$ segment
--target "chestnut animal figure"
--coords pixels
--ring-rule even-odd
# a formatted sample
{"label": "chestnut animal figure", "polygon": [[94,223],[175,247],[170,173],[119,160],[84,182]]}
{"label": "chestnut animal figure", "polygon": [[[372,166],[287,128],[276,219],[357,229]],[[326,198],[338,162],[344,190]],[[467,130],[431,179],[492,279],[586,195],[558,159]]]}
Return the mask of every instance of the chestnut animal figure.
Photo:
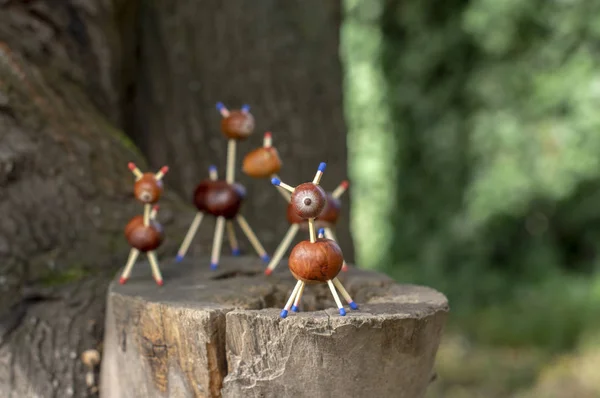
{"label": "chestnut animal figure", "polygon": [[236,217],[241,206],[246,193],[245,188],[239,183],[229,184],[225,181],[221,180],[203,180],[197,187],[194,193],[194,203],[199,211],[217,217],[223,217],[230,220]]}
{"label": "chestnut animal figure", "polygon": [[156,173],[142,173],[138,167],[132,162],[127,165],[136,178],[134,185],[134,194],[137,200],[144,204],[144,221],[147,225],[152,205],[158,202],[163,192],[163,186],[162,179],[169,169],[168,166],[164,166]]}
{"label": "chestnut animal figure", "polygon": [[155,220],[158,209],[158,205],[153,207],[147,222],[142,215],[137,216],[131,219],[124,229],[125,236],[131,247],[130,254],[124,270],[120,279],[120,283],[123,284],[128,280],[132,269],[140,253],[146,253],[151,267],[153,276],[156,282],[159,286],[163,286],[163,281],[156,256],[155,250],[160,246],[164,239],[164,234],[162,226]]}
{"label": "chestnut animal figure", "polygon": [[247,175],[253,178],[273,178],[277,177],[277,173],[281,170],[282,163],[277,150],[272,144],[272,134],[269,132],[265,132],[263,140],[263,146],[256,149],[250,152],[244,157],[242,171]]}
{"label": "chestnut animal figure", "polygon": [[326,163],[321,163],[312,182],[308,182],[295,187],[290,186],[275,178],[272,180],[272,184],[284,188],[292,194],[290,203],[293,208],[293,213],[299,217],[308,221],[310,240],[298,243],[292,250],[289,260],[289,269],[297,280],[296,284],[285,306],[280,315],[283,318],[287,317],[289,310],[297,312],[300,301],[306,284],[321,283],[327,283],[342,317],[346,314],[337,292],[336,287],[348,303],[351,309],[357,310],[359,308],[337,278],[344,262],[342,251],[334,240],[324,238],[325,230],[321,228],[317,239],[315,232],[315,218],[319,216],[325,207],[326,194],[318,185],[326,167]]}
{"label": "chestnut animal figure", "polygon": [[250,106],[245,105],[239,110],[234,110],[228,111],[222,103],[218,103],[217,108],[223,116],[221,123],[221,128],[222,132],[228,139],[243,140],[249,137],[254,132],[255,124],[254,116],[250,113]]}
{"label": "chestnut animal figure", "polygon": [[[290,226],[282,241],[277,248],[270,262],[265,270],[265,275],[270,275],[279,264],[285,253],[288,249],[299,230],[308,230],[309,226],[306,220],[300,213],[306,213],[312,206],[321,206],[323,197],[321,192],[315,193],[317,189],[309,183],[306,190],[301,190],[302,185],[296,187],[297,193],[295,197],[295,202],[292,201],[292,196],[288,197],[289,202],[287,207],[286,216]],[[341,203],[340,198],[347,189],[349,185],[348,181],[343,181],[333,192],[325,194],[324,206],[315,220],[314,225],[315,229],[324,229],[324,236],[328,239],[335,241],[337,240],[333,231],[339,217],[341,209]],[[348,266],[344,260],[342,266],[342,271],[348,271]],[[312,202],[309,206],[304,201],[307,197]],[[317,197],[316,205],[313,202],[313,196]]]}

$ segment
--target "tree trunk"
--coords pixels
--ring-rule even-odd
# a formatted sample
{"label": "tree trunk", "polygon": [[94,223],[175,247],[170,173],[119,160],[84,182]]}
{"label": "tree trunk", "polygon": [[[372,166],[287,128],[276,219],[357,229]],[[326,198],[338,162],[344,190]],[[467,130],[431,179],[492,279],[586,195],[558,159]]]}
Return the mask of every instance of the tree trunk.
{"label": "tree trunk", "polygon": [[362,397],[366,396],[419,398],[423,396],[431,378],[433,364],[448,310],[447,301],[443,295],[429,288],[397,285],[389,278],[380,274],[353,269],[338,277],[361,308],[343,317],[339,316],[334,300],[326,284],[306,286],[301,311],[282,319],[278,316],[296,282],[284,265],[268,278],[263,277],[261,261],[252,257],[224,257],[218,272],[211,272],[204,264],[210,260],[202,257],[179,264],[163,263],[166,285],[159,289],[153,283],[147,263],[139,263],[127,285],[112,284],[109,293],[101,387],[102,398],[166,397],[176,398],[199,397]]}
{"label": "tree trunk", "polygon": [[[239,145],[237,163],[239,171],[243,154],[262,144],[262,132],[271,131],[284,164],[280,174],[283,181],[295,185],[312,179],[320,162],[329,162],[322,183],[325,189],[332,190],[347,177],[346,130],[342,112],[342,75],[338,53],[341,16],[340,2],[315,0],[261,1],[242,0],[223,2],[218,0],[202,1],[187,0],[168,2],[154,0],[143,3],[140,18],[141,29],[139,70],[135,96],[136,108],[129,125],[133,138],[155,167],[168,163],[175,170],[169,182],[191,202],[192,192],[199,181],[206,177],[208,166],[215,163],[223,176],[227,146],[226,140],[220,132],[220,116],[215,109],[216,102],[221,101],[235,109],[244,104],[250,104],[257,123],[255,134]],[[266,180],[253,180],[237,172],[238,179],[250,190],[243,212],[268,251],[273,251],[288,227],[285,221],[285,204]],[[349,232],[349,197],[345,197],[343,212],[338,230],[340,244],[348,260],[353,262],[353,247]]]}

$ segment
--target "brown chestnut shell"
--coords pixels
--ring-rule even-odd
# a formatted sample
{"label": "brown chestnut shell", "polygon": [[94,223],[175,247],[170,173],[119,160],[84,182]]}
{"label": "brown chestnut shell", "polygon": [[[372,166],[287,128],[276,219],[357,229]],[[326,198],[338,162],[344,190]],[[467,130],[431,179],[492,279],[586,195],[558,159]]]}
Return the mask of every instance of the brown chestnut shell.
{"label": "brown chestnut shell", "polygon": [[292,250],[289,256],[288,264],[290,270],[296,279],[309,283],[314,283],[325,282],[334,278],[338,275],[342,267],[344,261],[342,252],[339,246],[335,241],[329,239],[321,238],[314,243],[305,240],[297,244]]}
{"label": "brown chestnut shell", "polygon": [[282,162],[277,151],[274,147],[260,147],[247,154],[243,160],[242,171],[247,175],[254,178],[266,178],[278,173],[281,170]]}
{"label": "brown chestnut shell", "polygon": [[144,173],[140,179],[135,182],[134,187],[134,194],[137,200],[143,203],[148,204],[153,204],[157,202],[160,198],[162,194],[163,190],[163,185],[162,180],[156,180],[154,173]]}
{"label": "brown chestnut shell", "polygon": [[330,225],[335,225],[339,217],[341,209],[341,202],[338,198],[334,198],[330,193],[326,193],[326,205],[317,218],[317,221]]}
{"label": "brown chestnut shell", "polygon": [[255,124],[254,117],[250,112],[246,112],[239,110],[232,110],[227,117],[224,117],[221,122],[221,129],[223,134],[230,139],[243,140],[249,137],[254,132]]}
{"label": "brown chestnut shell", "polygon": [[162,226],[156,220],[150,220],[149,226],[145,226],[143,222],[143,216],[139,215],[131,219],[124,229],[125,236],[130,245],[142,252],[152,251],[158,248],[162,243],[164,239],[164,234]]}
{"label": "brown chestnut shell", "polygon": [[295,212],[300,218],[305,219],[314,218],[318,217],[325,206],[327,200],[326,193],[321,186],[311,182],[307,182],[297,186],[291,196],[290,202],[292,205]]}
{"label": "brown chestnut shell", "polygon": [[236,217],[241,207],[244,198],[246,194],[245,188],[239,183],[230,184],[223,180],[203,180],[196,188],[194,194],[194,203],[199,211],[217,217],[221,216],[227,219],[232,219]]}

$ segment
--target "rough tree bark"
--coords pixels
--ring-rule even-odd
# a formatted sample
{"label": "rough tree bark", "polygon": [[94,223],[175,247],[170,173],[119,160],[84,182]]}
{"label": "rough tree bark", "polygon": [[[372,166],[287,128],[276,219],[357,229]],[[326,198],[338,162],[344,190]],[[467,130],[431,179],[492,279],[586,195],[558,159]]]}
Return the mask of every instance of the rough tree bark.
{"label": "rough tree bark", "polygon": [[149,274],[149,264],[138,268],[125,286],[113,282],[109,291],[101,380],[101,396],[109,398],[162,397],[178,398],[315,397],[381,397],[422,398],[431,379],[433,363],[448,311],[447,299],[435,290],[419,286],[397,285],[387,276],[354,268],[338,277],[361,308],[344,316],[340,316],[326,284],[306,286],[301,311],[281,320],[279,313],[295,283],[285,264],[269,277],[265,277],[259,260],[252,257],[225,257],[216,273],[203,266],[209,259],[200,257],[180,264],[164,263],[165,286],[158,290]]}
{"label": "rough tree bark", "polygon": [[[346,129],[342,112],[342,74],[338,51],[341,16],[340,2],[315,0],[263,1],[241,0],[224,2],[219,0],[198,1],[184,0],[173,2],[150,0],[143,3],[140,14],[140,55],[135,97],[136,111],[129,123],[133,138],[155,166],[167,163],[173,167],[172,185],[188,199],[200,179],[205,177],[209,164],[218,164],[222,173],[225,165],[226,142],[219,130],[220,117],[214,107],[219,100],[232,107],[250,104],[257,123],[256,134],[238,146],[238,167],[244,153],[261,144],[263,131],[273,131],[275,144],[284,162],[281,177],[286,182],[295,185],[312,178],[320,161],[329,162],[322,185],[330,191],[347,177]],[[239,179],[250,190],[244,213],[269,252],[273,251],[287,229],[284,217],[285,204],[266,180],[255,181],[238,173]],[[343,213],[338,230],[340,244],[348,260],[353,261],[353,248],[348,225],[349,196],[345,196]]]}

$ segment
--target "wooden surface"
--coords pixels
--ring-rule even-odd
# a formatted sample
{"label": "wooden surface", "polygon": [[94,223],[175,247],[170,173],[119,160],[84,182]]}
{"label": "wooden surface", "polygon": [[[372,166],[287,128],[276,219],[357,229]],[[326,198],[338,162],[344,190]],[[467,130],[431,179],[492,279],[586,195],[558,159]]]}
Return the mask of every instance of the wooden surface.
{"label": "wooden surface", "polygon": [[235,257],[224,256],[218,271],[209,271],[209,257],[188,259],[176,264],[167,259],[161,265],[166,285],[157,287],[151,277],[149,265],[143,261],[137,264],[128,283],[122,286],[113,280],[108,292],[106,328],[100,386],[101,397],[119,398],[152,397],[361,397],[365,396],[418,398],[423,395],[432,375],[434,359],[448,311],[447,299],[441,294],[426,287],[396,284],[386,276],[353,268],[347,273],[340,274],[340,279],[360,306],[360,311],[348,311],[348,316],[340,317],[326,285],[307,286],[304,294],[302,312],[281,320],[279,313],[295,282],[284,263],[269,278],[263,275],[264,265],[254,257]]}

